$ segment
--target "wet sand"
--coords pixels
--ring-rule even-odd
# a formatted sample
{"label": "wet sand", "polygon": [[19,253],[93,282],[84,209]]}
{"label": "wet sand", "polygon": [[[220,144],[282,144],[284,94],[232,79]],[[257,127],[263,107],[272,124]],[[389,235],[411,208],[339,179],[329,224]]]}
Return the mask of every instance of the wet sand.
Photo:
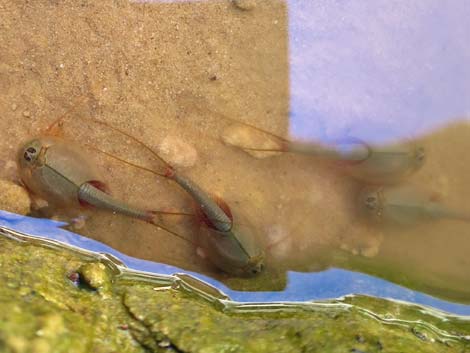
{"label": "wet sand", "polygon": [[[286,3],[282,1],[258,1],[251,11],[241,11],[228,1],[165,4],[161,3],[130,3],[125,1],[75,2],[38,1],[34,3],[4,0],[0,6],[0,127],[3,138],[0,159],[3,163],[2,178],[16,179],[15,159],[19,142],[41,133],[50,123],[73,107],[64,126],[63,138],[87,143],[160,171],[163,166],[145,151],[122,137],[86,122],[81,117],[90,116],[107,122],[135,136],[181,165],[181,170],[204,188],[222,197],[232,208],[240,208],[253,216],[268,254],[268,270],[281,274],[279,281],[284,285],[283,270],[316,271],[336,265],[387,276],[403,282],[420,283],[420,287],[441,296],[464,297],[470,290],[468,277],[469,225],[445,221],[398,231],[376,227],[358,217],[355,199],[360,185],[337,170],[304,156],[288,154],[266,159],[256,159],[241,151],[224,145],[219,138],[226,124],[220,114],[254,124],[283,136],[287,134],[289,107],[289,65]],[[85,226],[77,231],[114,247],[123,253],[149,260],[160,261],[222,277],[197,252],[194,247],[148,224],[99,211],[88,212]],[[429,155],[424,168],[411,181],[438,191],[449,204],[464,208],[469,191],[466,183],[468,164],[455,162],[452,156],[465,153],[468,147],[468,125],[448,128],[422,139]],[[191,200],[173,183],[97,155],[95,159],[115,197],[147,209],[192,210]],[[164,220],[190,239],[197,239],[197,227],[192,220]],[[275,279],[258,284],[263,290],[279,286]],[[253,287],[253,279],[236,285]],[[334,255],[338,252],[343,254],[340,260]],[[360,263],[367,258],[367,267]]]}

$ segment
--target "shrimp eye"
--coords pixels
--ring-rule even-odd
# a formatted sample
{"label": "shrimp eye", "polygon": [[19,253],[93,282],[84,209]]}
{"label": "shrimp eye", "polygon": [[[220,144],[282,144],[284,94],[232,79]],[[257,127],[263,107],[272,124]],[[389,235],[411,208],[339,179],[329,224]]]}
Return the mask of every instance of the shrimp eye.
{"label": "shrimp eye", "polygon": [[365,206],[369,209],[375,209],[377,206],[377,198],[374,196],[368,196],[365,200]]}
{"label": "shrimp eye", "polygon": [[264,265],[263,264],[259,264],[259,265],[251,270],[251,273],[254,275],[258,274],[262,272],[264,268]]}
{"label": "shrimp eye", "polygon": [[425,158],[425,153],[424,148],[421,147],[417,149],[416,154],[416,158],[418,162],[423,162]]}
{"label": "shrimp eye", "polygon": [[30,160],[31,162],[31,158],[28,152],[25,152],[24,155],[24,159],[29,162]]}
{"label": "shrimp eye", "polygon": [[33,160],[32,159],[37,152],[37,151],[34,147],[30,147],[26,149],[23,156],[25,160],[29,162]]}

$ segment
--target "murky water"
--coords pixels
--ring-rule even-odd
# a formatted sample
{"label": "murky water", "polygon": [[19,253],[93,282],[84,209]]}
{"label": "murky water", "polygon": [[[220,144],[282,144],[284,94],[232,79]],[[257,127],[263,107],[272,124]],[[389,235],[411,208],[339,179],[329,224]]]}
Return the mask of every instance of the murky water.
{"label": "murky water", "polygon": [[[131,134],[155,150],[202,188],[222,198],[233,210],[248,213],[267,255],[265,272],[256,278],[240,279],[219,272],[193,245],[144,222],[96,210],[54,210],[46,215],[68,220],[86,215],[86,220],[71,229],[136,258],[165,263],[213,277],[238,290],[280,291],[289,286],[287,271],[318,273],[333,267],[368,273],[442,299],[466,304],[470,302],[469,258],[470,226],[467,221],[421,217],[408,208],[414,192],[397,195],[396,189],[418,190],[425,195],[425,206],[436,202],[464,215],[469,214],[467,177],[470,167],[466,153],[470,144],[468,117],[470,111],[469,50],[464,39],[470,29],[464,20],[470,9],[460,2],[414,4],[380,2],[374,5],[300,1],[257,1],[251,10],[241,10],[228,1],[176,2],[107,2],[78,4],[72,1],[25,4],[5,0],[0,9],[2,20],[0,24],[0,127],[4,132],[0,157],[6,163],[1,176],[14,179],[18,175],[14,165],[18,143],[41,133],[57,118],[66,112],[61,137],[80,146],[90,145],[159,172],[166,170],[160,161],[131,140],[86,118],[91,116]],[[386,145],[412,143],[425,150],[424,163],[389,186],[387,177],[357,178],[358,164],[297,153],[281,152],[261,159],[221,140],[233,122],[227,118],[244,122],[291,140],[337,145],[342,141],[361,141],[379,151]],[[83,147],[83,154],[99,167],[103,179],[117,198],[144,209],[193,212],[192,199],[173,182],[129,166]],[[399,202],[399,219],[411,214],[411,222],[378,222],[368,215],[359,196],[365,186],[389,190]],[[163,223],[195,242],[201,225],[191,217],[167,216]],[[249,141],[253,148],[272,148],[272,138],[257,131]],[[307,300],[299,283],[298,298]]]}

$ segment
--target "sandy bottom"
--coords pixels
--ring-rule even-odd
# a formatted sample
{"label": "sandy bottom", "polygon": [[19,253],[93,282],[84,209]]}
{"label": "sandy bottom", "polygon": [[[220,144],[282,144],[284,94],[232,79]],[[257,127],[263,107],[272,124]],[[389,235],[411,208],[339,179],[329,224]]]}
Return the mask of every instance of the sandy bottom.
{"label": "sandy bottom", "polygon": [[[123,137],[85,119],[89,116],[102,120],[135,136],[166,158],[203,188],[221,197],[233,208],[242,209],[251,216],[268,255],[267,273],[262,281],[251,279],[233,284],[242,288],[279,289],[285,284],[285,270],[316,271],[332,266],[341,266],[381,275],[438,295],[461,300],[470,294],[469,267],[470,235],[468,223],[444,220],[402,229],[376,226],[358,216],[356,198],[361,185],[336,169],[305,156],[285,154],[261,160],[223,144],[219,138],[228,123],[223,116],[248,122],[281,135],[286,135],[289,109],[287,11],[283,1],[258,1],[253,9],[243,12],[228,1],[166,4],[158,3],[131,3],[124,1],[48,1],[26,2],[7,0],[0,5],[0,128],[3,132],[0,151],[1,177],[17,180],[15,157],[19,142],[40,134],[59,116],[67,114],[61,137],[79,144],[89,144],[157,171],[163,171],[163,165],[146,150]],[[76,231],[105,243],[131,256],[168,263],[209,274],[231,283],[231,279],[215,271],[195,247],[149,224],[100,211],[75,211],[66,215],[57,209],[58,217],[85,215],[87,220]],[[447,127],[421,140],[427,151],[426,164],[410,181],[437,191],[449,205],[470,213],[470,189],[467,184],[470,166],[463,159],[470,146],[469,125]],[[115,197],[145,209],[192,211],[191,199],[174,183],[85,150],[99,167]],[[197,241],[198,221],[172,217],[163,220],[192,241]]]}

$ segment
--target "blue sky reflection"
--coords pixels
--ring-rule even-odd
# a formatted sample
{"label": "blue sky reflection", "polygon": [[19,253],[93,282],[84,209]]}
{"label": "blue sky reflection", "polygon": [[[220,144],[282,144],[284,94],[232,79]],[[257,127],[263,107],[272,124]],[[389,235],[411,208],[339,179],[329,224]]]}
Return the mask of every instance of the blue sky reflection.
{"label": "blue sky reflection", "polygon": [[377,142],[411,137],[435,129],[470,113],[470,47],[466,39],[470,30],[470,2],[456,0],[443,2],[436,0],[421,2],[377,0],[373,2],[320,0],[316,1],[294,1],[289,1],[290,79],[291,97],[290,132],[294,138],[327,140],[350,136]]}

